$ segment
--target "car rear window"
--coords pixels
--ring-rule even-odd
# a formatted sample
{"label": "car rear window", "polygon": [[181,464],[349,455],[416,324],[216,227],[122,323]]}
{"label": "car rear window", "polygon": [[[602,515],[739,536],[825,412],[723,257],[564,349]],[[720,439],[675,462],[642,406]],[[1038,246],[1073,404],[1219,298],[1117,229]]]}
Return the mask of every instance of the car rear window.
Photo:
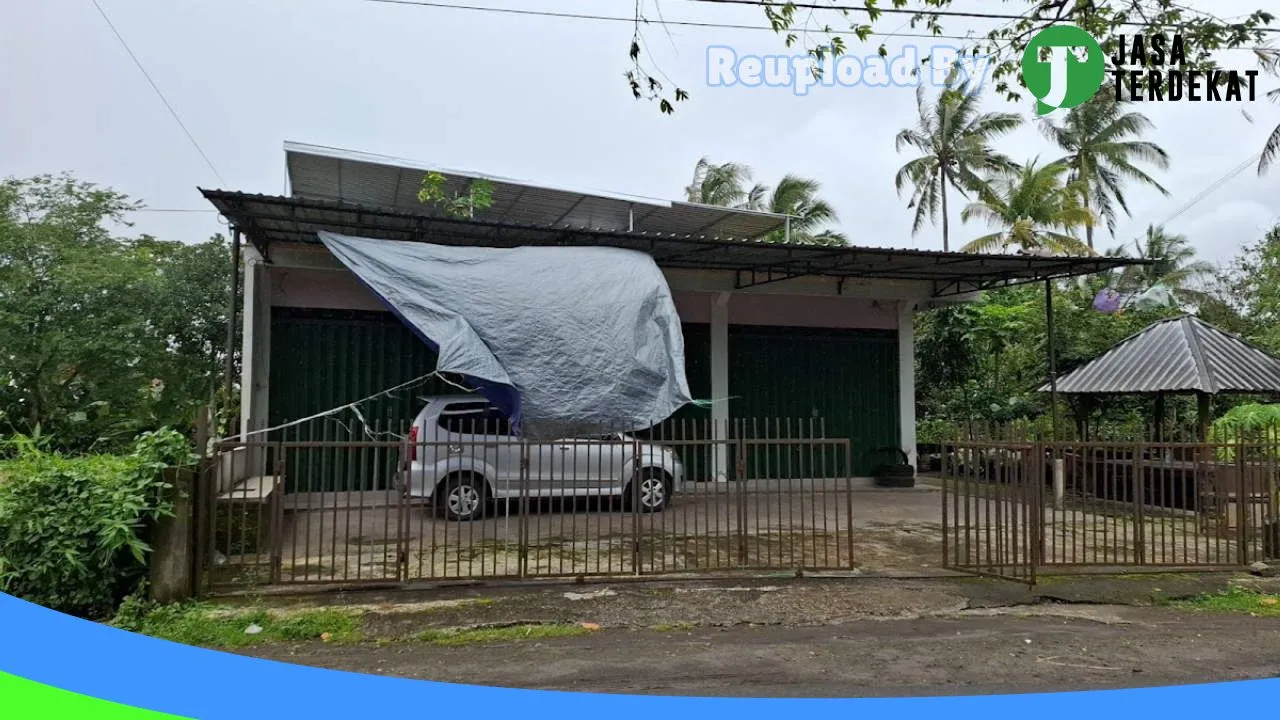
{"label": "car rear window", "polygon": [[501,435],[505,436],[511,434],[510,422],[501,410],[488,403],[480,402],[463,402],[448,404],[439,416],[439,425],[448,432],[460,434]]}

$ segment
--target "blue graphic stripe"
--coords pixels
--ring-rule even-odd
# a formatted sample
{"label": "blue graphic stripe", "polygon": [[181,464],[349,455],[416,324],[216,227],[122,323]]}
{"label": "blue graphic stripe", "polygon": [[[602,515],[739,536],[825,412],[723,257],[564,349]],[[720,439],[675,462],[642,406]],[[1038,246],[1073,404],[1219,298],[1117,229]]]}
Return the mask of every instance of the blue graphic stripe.
{"label": "blue graphic stripe", "polygon": [[989,720],[1017,712],[1042,720],[1078,720],[1127,715],[1135,717],[1162,714],[1172,718],[1195,715],[1218,714],[1230,708],[1269,707],[1280,692],[1280,679],[1164,688],[1028,695],[859,699],[752,699],[655,697],[521,690],[415,681],[316,669],[209,651],[136,635],[50,611],[0,594],[0,671],[77,693],[132,706],[203,720],[304,717],[308,719],[417,716],[454,717],[491,716],[503,713],[523,719],[588,717],[612,720],[732,717],[736,720],[777,720],[789,717],[817,718],[906,717]]}

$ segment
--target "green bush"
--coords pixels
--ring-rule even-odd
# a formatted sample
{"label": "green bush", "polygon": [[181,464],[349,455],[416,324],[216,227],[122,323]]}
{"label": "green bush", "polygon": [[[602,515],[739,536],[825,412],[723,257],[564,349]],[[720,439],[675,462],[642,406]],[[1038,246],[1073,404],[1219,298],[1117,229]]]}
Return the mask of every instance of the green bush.
{"label": "green bush", "polygon": [[1267,404],[1249,403],[1236,406],[1214,421],[1210,428],[1210,442],[1219,445],[1217,453],[1220,460],[1235,461],[1235,445],[1243,443],[1245,447],[1246,461],[1264,460],[1275,456],[1280,448],[1280,404]]}
{"label": "green bush", "polygon": [[170,429],[140,435],[131,454],[67,457],[41,450],[27,438],[19,437],[9,442],[13,459],[0,463],[0,591],[61,611],[93,618],[109,615],[121,600],[135,590],[146,575],[151,523],[172,512],[171,486],[161,476],[166,467],[188,465],[193,459],[186,439]]}

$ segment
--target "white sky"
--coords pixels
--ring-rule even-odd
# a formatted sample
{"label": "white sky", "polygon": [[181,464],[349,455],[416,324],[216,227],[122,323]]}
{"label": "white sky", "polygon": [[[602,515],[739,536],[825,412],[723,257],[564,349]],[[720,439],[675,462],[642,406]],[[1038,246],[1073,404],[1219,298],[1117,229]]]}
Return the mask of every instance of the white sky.
{"label": "white sky", "polygon": [[[783,88],[706,88],[706,46],[731,45],[741,54],[788,52],[772,32],[698,28],[646,29],[646,39],[662,70],[693,95],[672,117],[632,99],[621,75],[628,69],[629,24],[368,3],[361,0],[100,0],[105,10],[215,164],[224,183],[208,169],[88,0],[0,2],[0,65],[6,89],[0,120],[0,174],[21,176],[65,170],[144,200],[150,208],[206,210],[196,186],[280,194],[284,188],[283,140],[292,140],[379,153],[551,184],[678,198],[698,157],[746,162],[765,183],[791,172],[818,179],[851,241],[861,245],[940,248],[940,229],[928,226],[913,238],[910,212],[893,190],[893,174],[908,157],[894,152],[893,135],[916,117],[912,88],[819,88],[800,98]],[[1257,153],[1280,117],[1280,106],[1261,100],[1252,104],[1154,103],[1140,107],[1158,126],[1150,137],[1172,154],[1172,168],[1161,176],[1172,197],[1134,187],[1129,194],[1134,217],[1120,225],[1116,240],[1101,238],[1104,247],[1134,238],[1150,222],[1162,222],[1223,175]],[[1260,179],[1251,166],[1168,226],[1189,236],[1204,257],[1219,262],[1280,218],[1280,169]],[[214,213],[138,213],[134,231],[196,242],[222,229]],[[628,16],[635,4],[630,0],[465,0],[471,4]],[[760,10],[661,0],[664,18],[762,25]],[[1031,125],[997,145],[1016,159],[1057,156]],[[1266,3],[1262,0],[1216,0],[1214,10],[1229,17]],[[959,224],[959,201],[953,205],[953,240],[958,245],[986,229]],[[953,18],[948,34],[991,26]],[[1250,55],[1225,56],[1226,66],[1253,67]],[[1029,111],[993,99],[986,108]],[[899,18],[881,20],[883,32],[900,27]],[[994,4],[971,2],[956,7],[995,10]],[[854,46],[851,53],[872,53],[875,45]],[[889,40],[891,54],[904,42],[934,41]],[[653,0],[645,0],[650,18],[657,18]]]}

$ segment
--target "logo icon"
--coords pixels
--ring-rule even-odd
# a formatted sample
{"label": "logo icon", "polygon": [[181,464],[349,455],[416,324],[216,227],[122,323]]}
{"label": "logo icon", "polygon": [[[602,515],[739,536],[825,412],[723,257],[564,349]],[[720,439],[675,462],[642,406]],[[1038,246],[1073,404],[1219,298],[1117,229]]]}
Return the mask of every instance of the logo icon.
{"label": "logo icon", "polygon": [[1104,54],[1097,40],[1081,28],[1071,25],[1053,25],[1042,30],[1031,39],[1024,51],[1021,62],[1023,82],[1031,93],[1038,99],[1037,112],[1042,115],[1057,109],[1076,107],[1094,96],[1100,88],[1106,74]]}

